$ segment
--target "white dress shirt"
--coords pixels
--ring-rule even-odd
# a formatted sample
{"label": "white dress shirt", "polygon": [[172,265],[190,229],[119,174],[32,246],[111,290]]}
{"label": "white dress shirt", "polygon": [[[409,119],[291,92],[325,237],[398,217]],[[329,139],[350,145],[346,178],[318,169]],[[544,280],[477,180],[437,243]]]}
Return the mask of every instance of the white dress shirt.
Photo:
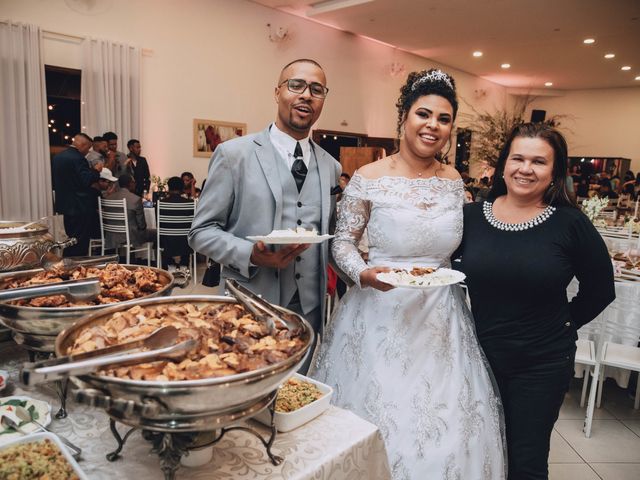
{"label": "white dress shirt", "polygon": [[308,169],[311,156],[311,149],[309,137],[299,140],[297,140],[278,129],[274,122],[274,124],[272,124],[269,132],[271,143],[275,149],[287,163],[288,170],[290,171],[295,160],[294,153],[296,142],[299,142],[301,146],[303,154],[303,160]]}

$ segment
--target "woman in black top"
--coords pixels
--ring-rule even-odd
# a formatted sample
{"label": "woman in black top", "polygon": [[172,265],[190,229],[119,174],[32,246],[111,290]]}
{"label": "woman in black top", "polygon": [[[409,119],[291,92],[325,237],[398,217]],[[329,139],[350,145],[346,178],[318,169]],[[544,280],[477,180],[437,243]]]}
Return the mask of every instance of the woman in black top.
{"label": "woman in black top", "polygon": [[[615,297],[612,266],[604,242],[589,220],[575,205],[566,191],[565,178],[568,160],[566,142],[560,133],[544,124],[519,125],[512,132],[499,157],[493,188],[487,202],[469,204],[464,207],[464,237],[460,249],[479,340],[492,367],[504,405],[508,448],[509,480],[548,479],[548,459],[550,436],[573,373],[577,329],[595,318]],[[581,282],[578,294],[568,303],[566,289],[574,276]]]}

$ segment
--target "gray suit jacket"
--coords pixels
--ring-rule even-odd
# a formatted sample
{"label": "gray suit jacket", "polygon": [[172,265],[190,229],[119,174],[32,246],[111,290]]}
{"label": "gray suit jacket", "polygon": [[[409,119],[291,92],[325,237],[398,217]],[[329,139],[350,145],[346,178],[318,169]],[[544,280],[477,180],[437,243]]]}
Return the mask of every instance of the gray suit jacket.
{"label": "gray suit jacket", "polygon": [[[245,238],[252,235],[265,235],[275,229],[281,229],[283,192],[276,162],[282,161],[275,152],[269,138],[268,128],[261,132],[231,140],[218,145],[210,162],[207,180],[198,203],[196,213],[189,236],[189,244],[195,250],[223,265],[222,276],[236,279],[272,303],[278,303],[280,296],[280,283],[277,279],[277,271],[269,268],[249,266],[253,243]],[[331,188],[335,186],[341,172],[341,165],[318,145],[312,144],[315,154],[320,177],[322,201],[321,222],[321,234],[328,233],[335,208],[335,196],[330,195]],[[328,244],[324,241],[321,253],[322,271],[320,305],[324,305],[324,293],[326,289],[326,268],[328,261]]]}
{"label": "gray suit jacket", "polygon": [[[107,197],[108,200],[117,200],[126,199],[127,213],[129,228],[130,240],[132,244],[137,246],[147,242],[146,227],[146,222],[142,202],[142,198],[136,195],[125,188],[121,188]],[[106,232],[106,248],[113,248],[126,242],[125,234]]]}

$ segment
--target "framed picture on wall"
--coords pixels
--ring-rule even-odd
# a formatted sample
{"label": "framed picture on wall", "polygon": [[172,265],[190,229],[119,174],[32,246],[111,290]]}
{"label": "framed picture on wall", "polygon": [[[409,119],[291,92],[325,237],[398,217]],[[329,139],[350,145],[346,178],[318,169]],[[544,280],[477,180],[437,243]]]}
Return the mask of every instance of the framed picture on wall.
{"label": "framed picture on wall", "polygon": [[210,158],[216,147],[225,141],[234,138],[245,135],[247,130],[246,124],[242,123],[223,122],[223,121],[199,119],[193,119],[193,156]]}

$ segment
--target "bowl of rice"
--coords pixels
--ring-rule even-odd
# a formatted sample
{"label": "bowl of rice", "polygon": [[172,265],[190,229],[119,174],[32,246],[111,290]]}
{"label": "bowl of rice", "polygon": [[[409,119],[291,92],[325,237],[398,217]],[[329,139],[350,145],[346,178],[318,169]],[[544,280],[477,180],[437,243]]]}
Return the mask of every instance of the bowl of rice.
{"label": "bowl of rice", "polygon": [[[330,401],[333,389],[329,386],[300,374],[295,374],[281,385],[276,398],[274,422],[278,432],[286,432],[296,429],[322,414],[330,405]],[[271,425],[271,416],[267,408],[258,414],[255,419],[266,425]]]}

